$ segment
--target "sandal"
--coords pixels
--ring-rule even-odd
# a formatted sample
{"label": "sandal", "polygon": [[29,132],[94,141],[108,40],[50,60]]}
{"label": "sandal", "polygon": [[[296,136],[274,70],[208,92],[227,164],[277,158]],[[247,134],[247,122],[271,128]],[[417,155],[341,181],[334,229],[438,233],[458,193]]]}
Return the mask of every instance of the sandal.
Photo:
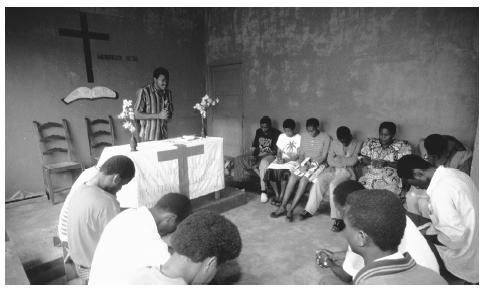
{"label": "sandal", "polygon": [[277,218],[281,216],[286,215],[287,212],[284,208],[284,210],[280,211],[279,210],[274,212],[271,212],[270,217],[275,218]]}
{"label": "sandal", "polygon": [[333,226],[331,227],[331,231],[335,232],[339,232],[343,230],[345,227],[344,221],[341,219],[334,219],[333,222]]}
{"label": "sandal", "polygon": [[276,198],[272,198],[270,202],[270,204],[276,206],[277,205],[277,201]]}
{"label": "sandal", "polygon": [[293,213],[294,212],[290,211],[286,214],[286,220],[289,222],[293,222]]}

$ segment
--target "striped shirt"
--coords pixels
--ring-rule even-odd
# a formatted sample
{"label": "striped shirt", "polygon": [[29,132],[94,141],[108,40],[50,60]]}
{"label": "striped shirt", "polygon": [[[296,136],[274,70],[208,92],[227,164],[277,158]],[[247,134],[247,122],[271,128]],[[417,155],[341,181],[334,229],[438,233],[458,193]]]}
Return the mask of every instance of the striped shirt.
{"label": "striped shirt", "polygon": [[301,137],[301,151],[303,154],[304,158],[310,157],[313,161],[318,158],[323,157],[322,161],[325,162],[326,158],[329,148],[331,142],[331,138],[328,134],[324,132],[320,132],[316,137],[312,137],[307,133],[303,133]]}
{"label": "striped shirt", "polygon": [[147,141],[160,140],[168,138],[167,129],[167,120],[171,119],[174,110],[171,91],[167,89],[163,91],[156,89],[154,83],[152,83],[137,91],[137,98],[134,109],[139,112],[150,114],[157,114],[164,110],[168,110],[168,119],[165,120],[159,119],[139,120],[139,129],[140,127],[139,136],[142,141]]}
{"label": "striped shirt", "polygon": [[416,264],[415,260],[407,253],[404,253],[402,259],[397,256],[399,253],[397,251],[397,255],[393,254],[392,257],[385,257],[371,262],[358,272],[354,279],[354,284],[357,285],[434,285],[445,285],[448,283],[437,273],[429,269]]}

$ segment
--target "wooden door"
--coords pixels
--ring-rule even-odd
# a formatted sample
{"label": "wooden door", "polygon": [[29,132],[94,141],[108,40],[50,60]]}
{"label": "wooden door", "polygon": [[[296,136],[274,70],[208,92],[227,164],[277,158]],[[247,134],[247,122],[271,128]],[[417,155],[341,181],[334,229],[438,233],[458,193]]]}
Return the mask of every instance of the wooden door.
{"label": "wooden door", "polygon": [[220,102],[213,111],[212,115],[208,117],[208,133],[210,136],[223,137],[223,142],[224,156],[236,157],[242,153],[243,109],[243,100],[241,80],[241,63],[232,63],[234,64],[214,65],[209,66],[210,95],[212,98],[216,97],[220,98]]}

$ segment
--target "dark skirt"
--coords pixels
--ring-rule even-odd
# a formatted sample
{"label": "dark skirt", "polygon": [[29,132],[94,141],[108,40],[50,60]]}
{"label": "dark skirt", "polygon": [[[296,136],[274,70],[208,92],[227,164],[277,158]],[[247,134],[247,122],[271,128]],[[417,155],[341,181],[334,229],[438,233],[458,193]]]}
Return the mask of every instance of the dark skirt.
{"label": "dark skirt", "polygon": [[268,182],[269,181],[274,182],[278,182],[282,180],[287,181],[288,181],[289,177],[290,177],[291,173],[289,169],[267,169],[267,170],[264,176],[264,181]]}

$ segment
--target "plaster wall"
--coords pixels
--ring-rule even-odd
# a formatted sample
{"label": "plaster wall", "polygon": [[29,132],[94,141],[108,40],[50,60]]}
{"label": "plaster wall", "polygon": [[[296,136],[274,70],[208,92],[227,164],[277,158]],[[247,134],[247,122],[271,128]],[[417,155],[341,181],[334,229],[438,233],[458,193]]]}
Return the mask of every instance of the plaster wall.
{"label": "plaster wall", "polygon": [[[165,66],[170,72],[170,88],[173,92],[175,110],[173,119],[169,125],[169,137],[199,133],[199,117],[192,108],[197,99],[205,94],[205,73],[204,14],[203,9],[185,8],[6,8],[6,38],[5,45],[6,67],[6,88],[5,93],[6,117],[5,134],[6,168],[5,179],[6,199],[19,190],[33,192],[41,192],[42,180],[38,143],[32,122],[60,121],[63,117],[69,122],[78,159],[87,165],[89,161],[89,152],[84,117],[96,118],[114,116],[118,144],[129,144],[129,133],[121,127],[121,122],[115,118],[121,112],[123,99],[135,100],[136,90],[152,81],[152,71],[159,66]],[[91,46],[94,75],[94,84],[87,81],[82,40],[78,38],[64,37],[58,35],[59,28],[80,30],[80,11],[87,12],[88,30],[109,34],[109,41],[91,40]],[[76,88],[81,87],[105,86],[118,92],[119,99],[79,100],[67,105],[60,100]],[[123,61],[103,60],[96,58],[100,54],[111,54],[123,56]],[[139,61],[125,61],[125,56],[136,56]]]}
{"label": "plaster wall", "polygon": [[249,145],[262,115],[270,115],[281,129],[283,119],[292,118],[304,129],[306,118],[315,117],[321,121],[323,129],[334,137],[337,127],[345,124],[361,139],[378,135],[378,125],[383,121],[394,121],[397,125],[397,138],[405,139],[416,145],[420,139],[432,133],[452,134],[472,148],[474,144],[478,115],[478,8],[217,8],[208,11],[207,64],[242,62],[244,94],[243,105],[245,146]]}

